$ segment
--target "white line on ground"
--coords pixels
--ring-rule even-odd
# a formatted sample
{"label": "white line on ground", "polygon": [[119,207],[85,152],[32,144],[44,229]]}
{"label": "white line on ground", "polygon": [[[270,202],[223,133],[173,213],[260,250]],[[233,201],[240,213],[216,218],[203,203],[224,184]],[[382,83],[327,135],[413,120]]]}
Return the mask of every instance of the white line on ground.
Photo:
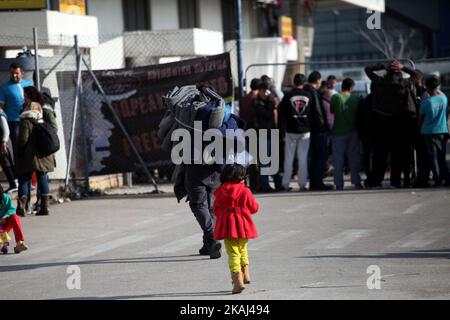
{"label": "white line on ground", "polygon": [[130,236],[117,239],[92,247],[69,256],[69,258],[86,258],[90,257],[109,251],[125,246],[130,244],[139,242],[153,237],[153,235],[134,235]]}
{"label": "white line on ground", "polygon": [[172,253],[201,244],[202,233],[196,233],[196,234],[179,239],[165,244],[151,249],[150,250],[138,253],[140,255],[146,255],[158,253]]}
{"label": "white line on ground", "polygon": [[433,230],[422,231],[418,231],[411,234],[389,245],[390,248],[394,247],[407,248],[421,248],[431,244],[445,237],[450,234],[450,230],[442,228],[431,229]]}
{"label": "white line on ground", "polygon": [[349,229],[351,230],[346,230],[334,236],[317,242],[307,247],[307,249],[340,249],[345,247],[355,242],[360,239],[369,235],[374,232],[373,230],[365,229]]}
{"label": "white line on ground", "polygon": [[300,231],[275,231],[273,232],[269,232],[266,234],[260,237],[258,240],[252,241],[248,248],[249,251],[256,250],[258,250],[267,246],[274,243],[282,241],[292,236],[296,235],[300,233]]}
{"label": "white line on ground", "polygon": [[322,204],[320,203],[311,203],[307,204],[302,204],[295,207],[291,209],[287,209],[281,211],[283,212],[288,213],[293,213],[301,211],[303,209],[309,208],[314,206],[318,206]]}
{"label": "white line on ground", "polygon": [[308,284],[302,285],[301,284],[300,288],[305,288],[314,287],[325,284],[325,282],[317,282],[315,283]]}
{"label": "white line on ground", "polygon": [[420,203],[418,204],[416,204],[410,207],[402,213],[405,214],[413,214],[417,212],[417,211],[423,207],[424,207],[424,204]]}
{"label": "white line on ground", "polygon": [[176,214],[185,212],[187,210],[178,210],[166,213],[161,216],[152,217],[152,218],[138,222],[128,227],[116,230],[106,232],[96,236],[69,242],[60,243],[50,246],[42,247],[38,248],[34,248],[27,253],[28,256],[33,255],[40,254],[44,252],[58,248],[70,246],[80,243],[88,242],[99,239],[114,235],[117,235],[125,233],[131,233],[135,229],[149,224],[156,223],[156,222],[160,223],[164,222],[165,226],[156,232],[168,230],[167,225],[174,227],[185,223],[187,222],[181,220],[173,223],[171,218],[173,218]]}

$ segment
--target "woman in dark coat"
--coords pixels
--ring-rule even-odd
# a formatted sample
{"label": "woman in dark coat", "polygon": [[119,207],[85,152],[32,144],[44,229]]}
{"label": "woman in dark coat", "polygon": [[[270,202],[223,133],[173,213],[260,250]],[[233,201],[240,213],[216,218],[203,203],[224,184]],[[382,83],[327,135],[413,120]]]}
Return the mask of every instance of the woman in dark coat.
{"label": "woman in dark coat", "polygon": [[37,89],[33,87],[28,87],[24,89],[25,101],[25,106],[20,116],[19,135],[17,143],[17,154],[15,155],[16,171],[19,181],[19,190],[18,213],[24,215],[26,205],[31,184],[32,173],[36,172],[41,198],[41,207],[36,215],[49,215],[48,207],[50,190],[48,184],[47,173],[54,170],[55,164],[53,155],[47,156],[39,156],[37,148],[37,133],[34,129],[36,123],[40,123],[44,122],[43,109],[41,104],[43,100],[41,95]]}

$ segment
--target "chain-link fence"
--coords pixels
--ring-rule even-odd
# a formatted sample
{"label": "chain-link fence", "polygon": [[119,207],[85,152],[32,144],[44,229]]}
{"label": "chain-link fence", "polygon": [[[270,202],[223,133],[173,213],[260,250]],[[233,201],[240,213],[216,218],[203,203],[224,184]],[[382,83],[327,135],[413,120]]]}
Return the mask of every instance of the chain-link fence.
{"label": "chain-link fence", "polygon": [[[171,86],[192,84],[197,80],[211,85],[223,96],[231,101],[237,81],[232,81],[222,74],[223,61],[219,58],[210,60],[199,58],[218,55],[225,52],[229,53],[231,68],[236,75],[236,43],[231,41],[224,44],[222,33],[197,29],[167,31],[139,31],[113,35],[103,35],[98,39],[81,36],[78,40],[82,62],[78,67],[74,37],[38,38],[41,88],[57,100],[55,109],[60,129],[61,149],[56,156],[57,170],[49,176],[53,179],[65,179],[68,171],[73,178],[83,179],[89,176],[117,172],[135,172],[135,182],[150,182],[144,168],[149,168],[157,183],[170,180],[173,168],[169,154],[160,149],[156,133],[159,121],[164,113],[162,98]],[[251,79],[266,74],[276,80],[281,95],[283,86],[290,85],[294,74],[300,71],[307,74],[314,69],[320,70],[324,77],[333,74],[340,79],[351,77],[362,82],[367,81],[364,74],[364,67],[381,61],[365,61],[329,62],[298,64],[275,64],[268,60],[266,64],[250,66],[245,75],[248,87]],[[6,82],[9,77],[9,65],[21,53],[23,58],[18,58],[25,66],[27,79],[33,80],[34,58],[27,55],[27,49],[33,52],[33,37],[30,29],[30,37],[12,37],[0,36],[0,45],[4,59],[0,59],[0,82]],[[443,81],[443,87],[447,92],[450,85],[450,60],[419,61],[417,67],[425,73],[440,71]],[[214,77],[200,80],[186,72],[185,60],[194,61],[191,68],[210,72]],[[79,104],[76,104],[77,80],[77,70],[81,70]],[[72,132],[73,130],[73,151],[69,160]],[[176,63],[164,67],[154,68],[167,63]]]}
{"label": "chain-link fence", "polygon": [[[170,181],[173,168],[169,153],[160,150],[156,134],[159,122],[165,112],[161,97],[176,85],[209,84],[228,100],[232,100],[233,90],[229,75],[224,76],[223,67],[229,69],[219,58],[210,60],[201,57],[215,56],[225,52],[223,38],[220,33],[194,29],[154,32],[129,32],[118,35],[103,35],[97,40],[86,37],[78,37],[82,64],[77,65],[77,53],[74,37],[55,37],[51,39],[37,36],[41,89],[56,99],[55,110],[57,117],[61,147],[56,156],[57,170],[49,175],[51,179],[65,180],[68,172],[71,178],[83,180],[89,176],[123,172],[135,172],[135,182],[152,182],[152,177],[146,173],[147,167],[158,182]],[[36,82],[33,40],[33,35],[30,30],[30,37],[0,37],[0,46],[4,57],[1,61],[0,79],[3,83],[9,80],[9,65],[17,60],[24,66],[26,79]],[[187,70],[182,61],[193,61],[191,68],[195,69],[191,76],[182,74]],[[201,77],[197,75],[210,71],[212,77]],[[164,65],[169,66],[155,69],[147,67]],[[79,69],[81,73],[81,82],[77,81]],[[235,50],[232,46],[227,50]]]}

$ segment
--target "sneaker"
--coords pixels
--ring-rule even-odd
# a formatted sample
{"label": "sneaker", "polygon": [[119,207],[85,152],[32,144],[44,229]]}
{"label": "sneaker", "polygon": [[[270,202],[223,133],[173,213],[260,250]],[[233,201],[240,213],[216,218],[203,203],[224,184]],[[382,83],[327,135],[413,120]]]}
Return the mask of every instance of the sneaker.
{"label": "sneaker", "polygon": [[14,249],[14,252],[17,254],[22,253],[20,252],[25,251],[29,249],[29,247],[23,243],[19,244],[21,245],[17,245]]}
{"label": "sneaker", "polygon": [[8,254],[8,244],[4,244],[1,249],[1,253],[4,254]]}
{"label": "sneaker", "polygon": [[211,259],[217,259],[221,257],[221,248],[222,246],[220,242],[216,241],[211,245],[210,258]]}

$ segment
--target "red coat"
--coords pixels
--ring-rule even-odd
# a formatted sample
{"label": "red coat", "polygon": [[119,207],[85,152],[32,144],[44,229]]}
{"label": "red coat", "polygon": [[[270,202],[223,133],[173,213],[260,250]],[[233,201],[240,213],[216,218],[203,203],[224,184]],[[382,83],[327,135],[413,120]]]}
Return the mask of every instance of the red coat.
{"label": "red coat", "polygon": [[251,215],[256,213],[259,209],[259,206],[250,190],[243,183],[226,183],[213,192],[215,198],[213,207],[213,211],[216,217],[216,222],[214,234],[214,239],[221,240],[225,238],[246,239],[256,238],[258,234],[252,219]]}

